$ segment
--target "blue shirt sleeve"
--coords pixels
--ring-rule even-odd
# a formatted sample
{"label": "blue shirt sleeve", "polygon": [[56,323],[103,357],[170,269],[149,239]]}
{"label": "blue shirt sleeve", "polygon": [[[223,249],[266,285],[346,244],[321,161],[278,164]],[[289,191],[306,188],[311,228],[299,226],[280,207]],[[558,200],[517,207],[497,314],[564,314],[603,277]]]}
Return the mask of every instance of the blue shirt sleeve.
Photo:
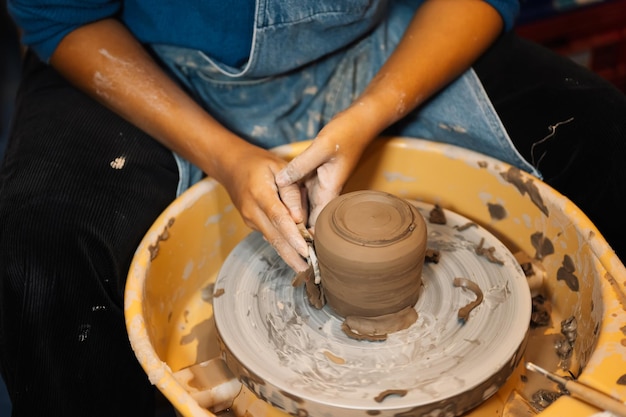
{"label": "blue shirt sleeve", "polygon": [[484,0],[497,10],[500,14],[503,20],[504,24],[504,31],[510,31],[514,25],[520,10],[520,5],[518,0]]}
{"label": "blue shirt sleeve", "polygon": [[121,7],[121,0],[61,0],[52,2],[44,0],[8,0],[7,3],[9,12],[21,30],[22,43],[32,48],[42,60],[48,62],[55,49],[64,37],[73,30],[83,25],[112,16],[118,13]]}
{"label": "blue shirt sleeve", "polygon": [[[33,49],[41,59],[47,62],[62,39],[69,33],[80,26],[109,17],[118,16],[122,11],[122,0],[7,0],[8,10],[22,32],[22,43]],[[155,17],[154,11],[145,16],[151,9],[125,17],[131,19],[127,24],[132,24],[136,35],[143,41],[168,41],[175,44],[197,47],[192,41],[196,39],[201,46],[206,42],[205,33],[192,39],[177,39],[182,35],[170,34],[164,39],[155,33],[156,28],[147,26],[147,33],[143,33],[144,26],[132,20],[141,18],[146,19]],[[520,9],[519,0],[484,0],[497,10],[503,19],[505,32],[512,29]],[[143,2],[133,2],[151,7],[157,7],[158,3]],[[198,18],[200,22],[193,21],[197,28],[203,28],[202,19]],[[159,28],[164,25],[155,25]],[[185,13],[179,13],[184,17]],[[165,25],[168,19],[166,15]]]}

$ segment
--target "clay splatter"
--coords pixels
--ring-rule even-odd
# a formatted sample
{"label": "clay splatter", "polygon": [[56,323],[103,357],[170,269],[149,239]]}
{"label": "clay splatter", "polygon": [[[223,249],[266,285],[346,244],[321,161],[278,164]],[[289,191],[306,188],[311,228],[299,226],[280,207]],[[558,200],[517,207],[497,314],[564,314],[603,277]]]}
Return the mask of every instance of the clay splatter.
{"label": "clay splatter", "polygon": [[213,299],[214,287],[215,287],[214,283],[211,283],[201,289],[201,299],[205,302],[211,303]]}
{"label": "clay splatter", "polygon": [[470,221],[462,225],[455,225],[454,228],[459,231],[464,231],[470,228],[471,227],[477,227],[479,226],[475,223]]}
{"label": "clay splatter", "polygon": [[565,255],[563,260],[562,265],[557,272],[557,280],[564,281],[569,288],[573,291],[579,291],[579,282],[578,278],[574,274],[575,270],[575,266],[573,261],[569,255]]}
{"label": "clay splatter", "polygon": [[476,296],[475,300],[469,303],[458,311],[458,318],[461,323],[466,323],[472,310],[482,303],[483,299],[483,294],[479,286],[475,283],[465,278],[454,278],[453,283],[454,287],[460,287],[469,290],[475,294]]}
{"label": "clay splatter", "polygon": [[540,389],[532,395],[532,399],[531,403],[538,411],[542,411],[550,405],[559,398],[563,394],[543,389]]}
{"label": "clay splatter", "polygon": [[373,399],[377,402],[382,402],[388,397],[393,395],[396,396],[404,397],[407,393],[409,391],[402,389],[390,389],[382,392]]}
{"label": "clay splatter", "polygon": [[465,133],[468,131],[465,127],[457,125],[448,125],[443,123],[439,123],[438,127],[442,129],[442,130],[451,131],[458,133]]}
{"label": "clay splatter", "polygon": [[425,262],[430,263],[435,263],[435,264],[439,263],[441,257],[441,253],[439,250],[433,249],[427,249],[425,253]]}
{"label": "clay splatter", "polygon": [[521,172],[518,168],[512,167],[507,171],[501,173],[502,178],[516,187],[521,194],[524,195],[528,194],[532,202],[547,216],[549,216],[549,211],[547,207],[544,203],[538,189],[534,183],[533,179],[531,178],[524,180]]}
{"label": "clay splatter", "polygon": [[127,159],[123,156],[121,156],[114,159],[114,160],[110,162],[110,166],[114,169],[118,169],[118,170],[123,168],[125,164],[126,160]]}
{"label": "clay splatter", "polygon": [[320,284],[315,284],[314,280],[309,278],[309,279],[305,281],[305,287],[309,303],[314,307],[318,309],[322,309],[326,303],[326,300],[323,286]]}
{"label": "clay splatter", "polygon": [[214,298],[218,298],[223,295],[224,295],[225,291],[223,288],[218,288],[213,295]]}
{"label": "clay splatter", "polygon": [[[611,285],[622,307],[622,309],[626,310],[626,295],[613,276],[607,272],[605,275],[605,279],[607,279]],[[626,335],[626,331],[622,330],[623,331],[624,331]]]}
{"label": "clay splatter", "polygon": [[566,319],[561,322],[561,333],[565,336],[567,340],[573,344],[577,338],[577,322],[576,317],[572,316]]}
{"label": "clay splatter", "polygon": [[150,259],[151,261],[155,259],[159,252],[160,242],[169,239],[169,228],[175,223],[175,218],[170,218],[167,223],[162,232],[157,238],[157,241],[153,244],[148,246],[148,250],[150,254]]}
{"label": "clay splatter", "polygon": [[487,203],[488,210],[491,218],[493,219],[491,220],[502,220],[506,218],[507,217],[507,213],[505,208],[500,204],[494,203]]}
{"label": "clay splatter", "polygon": [[554,246],[552,242],[548,238],[544,236],[542,232],[537,232],[531,235],[531,243],[536,251],[535,255],[535,259],[540,260],[549,255],[554,253]]}
{"label": "clay splatter", "polygon": [[618,378],[617,383],[619,385],[626,385],[626,374],[625,374]]}
{"label": "clay splatter", "polygon": [[431,211],[430,210],[429,217],[429,222],[435,224],[440,224],[444,225],[448,222],[446,218],[445,213],[441,207],[437,204],[436,203]]}
{"label": "clay splatter", "polygon": [[323,353],[326,357],[334,363],[339,364],[345,364],[346,362],[346,360],[345,359],[338,356],[326,350]]}
{"label": "clay splatter", "polygon": [[89,324],[81,324],[79,327],[78,342],[83,342],[88,339],[91,329],[91,325]]}
{"label": "clay splatter", "polygon": [[491,247],[487,248],[483,247],[484,243],[484,238],[481,238],[481,240],[477,246],[476,245],[475,251],[477,255],[486,257],[490,262],[495,263],[500,265],[504,265],[504,262],[495,256],[495,247]]}
{"label": "clay splatter", "polygon": [[572,316],[561,322],[561,333],[563,337],[555,341],[555,348],[557,355],[561,360],[560,367],[566,371],[570,365],[570,359],[573,352],[577,335],[577,322],[574,316]]}
{"label": "clay splatter", "polygon": [[525,262],[520,264],[521,267],[523,272],[526,277],[529,277],[534,275],[534,271],[533,266],[531,262]]}
{"label": "clay splatter", "polygon": [[407,183],[415,182],[417,179],[413,177],[406,176],[400,173],[394,172],[385,172],[383,175],[388,182],[400,181],[401,182],[409,182]]}
{"label": "clay splatter", "polygon": [[530,325],[531,328],[545,327],[549,325],[551,320],[551,314],[549,305],[543,295],[540,294],[532,298],[532,309]]}

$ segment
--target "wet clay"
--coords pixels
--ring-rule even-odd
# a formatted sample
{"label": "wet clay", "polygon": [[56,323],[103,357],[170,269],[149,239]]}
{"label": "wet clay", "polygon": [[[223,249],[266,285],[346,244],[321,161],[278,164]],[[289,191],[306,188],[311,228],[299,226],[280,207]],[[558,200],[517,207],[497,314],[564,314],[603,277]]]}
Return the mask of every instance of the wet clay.
{"label": "wet clay", "polygon": [[549,216],[549,211],[543,200],[543,199],[539,191],[532,178],[526,175],[523,175],[519,169],[515,167],[511,167],[505,172],[501,173],[502,178],[516,187],[522,196],[523,195],[527,194],[538,209],[547,217]]}
{"label": "wet clay", "polygon": [[388,334],[397,331],[407,328],[417,320],[418,314],[413,307],[409,306],[398,312],[375,317],[347,316],[342,326],[343,333],[354,339],[360,340],[379,341],[386,340]]}
{"label": "wet clay", "polygon": [[502,260],[498,259],[495,254],[495,247],[491,247],[485,248],[484,245],[484,238],[481,238],[481,240],[476,247],[475,251],[477,255],[486,257],[490,262],[502,265],[504,264]]}
{"label": "wet clay", "polygon": [[447,223],[447,221],[444,210],[437,204],[435,204],[435,205],[429,214],[429,222],[435,224],[441,224],[443,225]]}
{"label": "wet clay", "polygon": [[406,395],[409,391],[402,389],[390,389],[382,392],[374,398],[375,401],[379,403],[384,401],[387,397],[392,396],[398,396],[402,397]]}
{"label": "wet clay", "polygon": [[478,285],[474,282],[465,278],[454,278],[453,282],[453,286],[463,288],[469,290],[474,293],[476,297],[475,300],[469,303],[458,311],[458,318],[462,323],[466,323],[472,310],[482,303],[483,299],[483,293]]}
{"label": "wet clay", "polygon": [[[417,314],[410,316],[411,320],[392,318],[406,308],[412,309],[419,296],[422,280],[421,276],[426,252],[426,227],[424,219],[414,206],[404,200],[384,192],[365,190],[345,194],[330,202],[321,213],[316,223],[315,236],[315,249],[319,263],[325,300],[336,313],[345,318],[350,317],[350,330],[360,335],[374,334],[381,336],[394,331],[409,327],[417,318]],[[376,331],[372,332],[371,321],[382,316],[387,316],[375,324]]]}
{"label": "wet clay", "polygon": [[439,262],[441,258],[441,251],[440,251],[436,249],[427,249],[425,255],[425,262],[429,263],[433,263],[435,264],[439,263]]}

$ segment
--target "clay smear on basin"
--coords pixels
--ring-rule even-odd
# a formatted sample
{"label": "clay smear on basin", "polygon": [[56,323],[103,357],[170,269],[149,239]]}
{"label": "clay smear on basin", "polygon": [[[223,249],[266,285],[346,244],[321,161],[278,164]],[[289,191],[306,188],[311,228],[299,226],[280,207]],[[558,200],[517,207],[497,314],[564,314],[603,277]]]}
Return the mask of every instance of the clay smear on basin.
{"label": "clay smear on basin", "polygon": [[418,314],[413,307],[419,298],[426,245],[426,226],[422,215],[407,201],[383,192],[364,190],[342,195],[327,205],[320,215],[316,224],[315,246],[322,279],[320,285],[323,298],[336,313],[345,318],[343,329],[346,334],[354,339],[375,340],[385,340],[388,333],[406,329],[417,320]]}

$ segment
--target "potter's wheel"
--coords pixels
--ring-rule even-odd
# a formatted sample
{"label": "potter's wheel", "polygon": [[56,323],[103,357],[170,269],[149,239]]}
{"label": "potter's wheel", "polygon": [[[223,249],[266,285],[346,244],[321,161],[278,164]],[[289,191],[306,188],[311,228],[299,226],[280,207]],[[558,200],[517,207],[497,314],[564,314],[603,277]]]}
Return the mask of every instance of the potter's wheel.
{"label": "potter's wheel", "polygon": [[[525,276],[510,251],[484,228],[473,226],[459,232],[459,227],[468,224],[469,220],[446,209],[447,225],[428,224],[428,248],[440,250],[441,258],[438,264],[426,263],[423,270],[423,288],[415,308],[420,316],[410,328],[391,334],[385,342],[358,341],[348,338],[341,330],[342,319],[327,306],[320,311],[309,305],[303,286],[295,288],[291,285],[294,273],[256,231],[240,242],[224,262],[215,284],[214,315],[223,351],[230,369],[259,397],[294,415],[323,416],[405,416],[458,415],[479,404],[496,392],[515,368],[523,352],[531,311],[531,299]],[[471,312],[469,319],[464,325],[457,318],[457,311],[475,299],[474,293],[452,285],[455,277],[466,278],[478,284],[484,295],[484,301]],[[475,249],[483,238],[483,248],[495,248],[494,254],[503,264],[498,264],[476,254]],[[413,202],[427,220],[432,205]]]}

